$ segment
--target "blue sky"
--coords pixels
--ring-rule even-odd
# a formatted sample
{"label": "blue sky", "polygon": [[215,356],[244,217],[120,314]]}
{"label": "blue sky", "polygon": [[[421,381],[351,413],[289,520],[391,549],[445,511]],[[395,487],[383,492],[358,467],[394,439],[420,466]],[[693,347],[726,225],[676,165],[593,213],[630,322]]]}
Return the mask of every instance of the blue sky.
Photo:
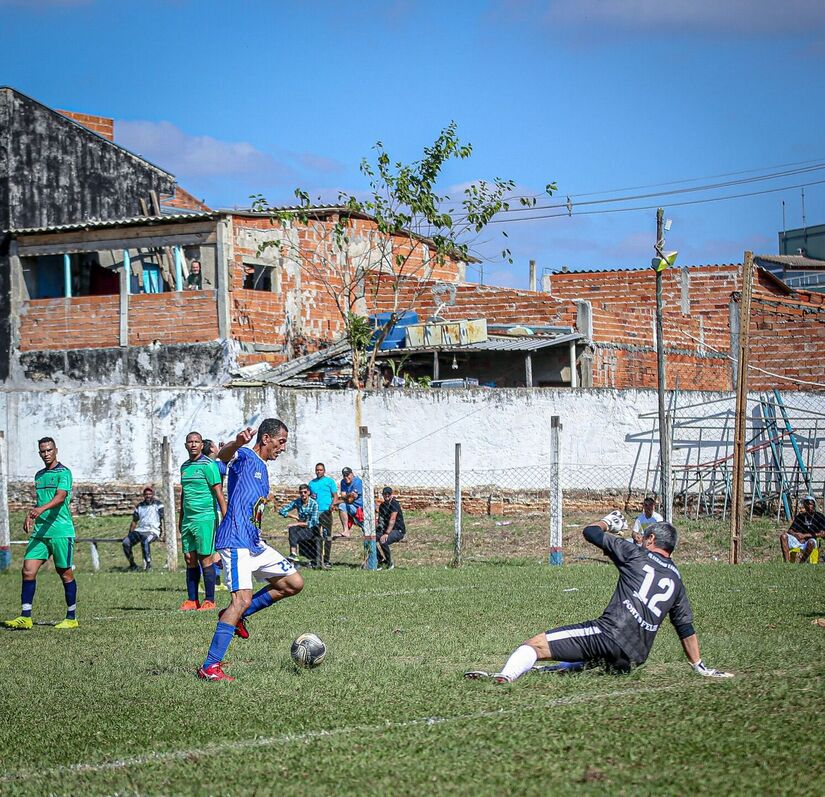
{"label": "blue sky", "polygon": [[[0,84],[10,85],[51,106],[115,117],[117,140],[174,173],[182,185],[214,207],[248,206],[250,193],[263,193],[273,202],[290,201],[295,186],[332,200],[340,189],[357,192],[366,187],[357,165],[379,138],[395,158],[414,159],[450,120],[456,120],[461,138],[474,144],[474,156],[445,172],[443,190],[497,176],[513,179],[524,193],[535,194],[549,181],[558,182],[560,198],[606,190],[594,200],[618,195],[615,189],[753,170],[800,162],[824,163],[825,5],[821,0],[487,0],[348,2],[264,2],[196,0],[0,0],[4,45],[0,54]],[[652,256],[655,210],[589,215],[574,215],[493,225],[475,245],[486,256],[485,283],[526,287],[529,257],[542,269],[644,266]],[[666,246],[680,250],[680,263],[739,262],[745,249],[776,253],[784,198],[788,228],[801,226],[800,188],[730,201],[676,207],[673,202],[805,184],[808,224],[825,223],[824,169],[721,190],[629,202],[627,207],[663,204],[673,224]],[[496,259],[503,228],[516,262],[511,267]],[[705,179],[672,187],[696,186],[720,181]]]}

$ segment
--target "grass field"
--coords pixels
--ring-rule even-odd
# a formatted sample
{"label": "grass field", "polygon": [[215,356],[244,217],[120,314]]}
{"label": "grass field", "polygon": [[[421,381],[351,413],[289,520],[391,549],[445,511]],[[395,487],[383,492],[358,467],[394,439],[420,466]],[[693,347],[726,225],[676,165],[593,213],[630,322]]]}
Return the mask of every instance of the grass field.
{"label": "grass field", "polygon": [[[669,625],[662,630],[647,665],[624,677],[588,672],[571,676],[531,674],[509,687],[462,680],[467,667],[498,668],[512,647],[539,629],[598,616],[613,590],[616,570],[596,558],[553,569],[528,559],[506,563],[477,561],[460,570],[411,564],[391,572],[370,573],[347,567],[307,573],[305,593],[254,617],[249,641],[234,640],[228,655],[235,684],[205,684],[193,678],[214,628],[214,615],[175,612],[183,592],[183,574],[117,572],[115,551],[107,552],[101,573],[88,573],[88,553],[79,551],[79,630],[57,633],[49,624],[64,616],[62,590],[53,572],[44,572],[39,580],[33,631],[0,633],[0,717],[0,794],[270,794],[288,790],[316,795],[529,794],[821,794],[820,760],[825,681],[825,631],[811,625],[812,618],[825,615],[825,566],[686,564],[681,568],[692,599],[706,662],[738,673],[732,682],[705,680],[693,674]],[[329,643],[329,659],[317,670],[296,672],[287,654],[292,638],[311,629]],[[13,570],[0,576],[0,606],[7,617],[18,614],[20,550]]]}

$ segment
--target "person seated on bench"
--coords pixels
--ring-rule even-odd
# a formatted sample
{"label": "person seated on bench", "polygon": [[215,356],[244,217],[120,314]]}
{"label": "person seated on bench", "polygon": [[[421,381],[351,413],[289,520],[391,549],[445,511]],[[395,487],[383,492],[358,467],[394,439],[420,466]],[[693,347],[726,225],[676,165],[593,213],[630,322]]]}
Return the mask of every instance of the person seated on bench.
{"label": "person seated on bench", "polygon": [[341,536],[350,537],[350,530],[353,525],[363,528],[364,519],[363,506],[363,484],[361,478],[356,476],[351,468],[345,466],[342,470],[342,478],[338,495],[339,503],[338,502],[339,513],[342,529]]}
{"label": "person seated on bench", "polygon": [[164,511],[163,503],[156,499],[153,487],[149,485],[143,489],[143,501],[135,507],[127,536],[122,541],[123,550],[129,564],[129,570],[134,571],[138,570],[132,551],[134,545],[140,541],[142,550],[144,570],[151,570],[151,556],[150,547],[152,542],[163,537]]}
{"label": "person seated on bench", "polygon": [[[296,521],[288,527],[290,553],[287,559],[293,562],[297,561],[300,553],[307,554],[307,549],[311,550],[311,566],[320,565],[321,561],[317,556],[318,548],[318,542],[321,538],[318,504],[311,496],[309,486],[303,483],[298,488],[300,496],[282,507],[278,511],[283,518],[290,518]],[[289,515],[293,510],[295,515]]]}
{"label": "person seated on bench", "polygon": [[391,552],[391,545],[404,539],[406,531],[404,518],[402,509],[398,500],[394,497],[392,488],[386,485],[382,491],[382,502],[379,506],[376,531],[380,561],[388,570],[394,569]]}

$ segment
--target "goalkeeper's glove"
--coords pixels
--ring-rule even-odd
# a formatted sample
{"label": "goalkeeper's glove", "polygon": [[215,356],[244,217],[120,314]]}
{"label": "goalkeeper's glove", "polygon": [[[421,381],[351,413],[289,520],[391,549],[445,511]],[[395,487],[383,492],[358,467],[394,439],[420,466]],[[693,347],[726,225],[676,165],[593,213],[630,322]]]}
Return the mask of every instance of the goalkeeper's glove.
{"label": "goalkeeper's glove", "polygon": [[701,659],[692,665],[694,671],[698,674],[704,677],[721,678],[732,678],[734,674],[707,667],[706,666]]}
{"label": "goalkeeper's glove", "polygon": [[604,517],[602,520],[606,525],[608,532],[615,533],[628,529],[627,521],[619,510],[615,510]]}

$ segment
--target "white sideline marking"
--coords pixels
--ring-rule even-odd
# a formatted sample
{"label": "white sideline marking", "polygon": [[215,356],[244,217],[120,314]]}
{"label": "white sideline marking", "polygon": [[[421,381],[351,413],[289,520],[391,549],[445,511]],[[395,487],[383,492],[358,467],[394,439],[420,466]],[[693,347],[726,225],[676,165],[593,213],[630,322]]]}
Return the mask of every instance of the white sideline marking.
{"label": "white sideline marking", "polygon": [[71,774],[108,772],[151,764],[197,759],[228,753],[280,745],[286,745],[356,733],[374,734],[385,731],[423,726],[433,726],[456,722],[497,718],[529,711],[655,693],[684,687],[683,683],[663,686],[620,690],[604,693],[553,699],[529,706],[525,706],[444,717],[426,717],[404,721],[370,725],[350,726],[314,731],[209,744],[195,749],[163,751],[96,763],[86,763],[82,762],[45,769],[4,772],[0,777],[2,783],[25,780],[33,776],[40,778],[53,778]]}

